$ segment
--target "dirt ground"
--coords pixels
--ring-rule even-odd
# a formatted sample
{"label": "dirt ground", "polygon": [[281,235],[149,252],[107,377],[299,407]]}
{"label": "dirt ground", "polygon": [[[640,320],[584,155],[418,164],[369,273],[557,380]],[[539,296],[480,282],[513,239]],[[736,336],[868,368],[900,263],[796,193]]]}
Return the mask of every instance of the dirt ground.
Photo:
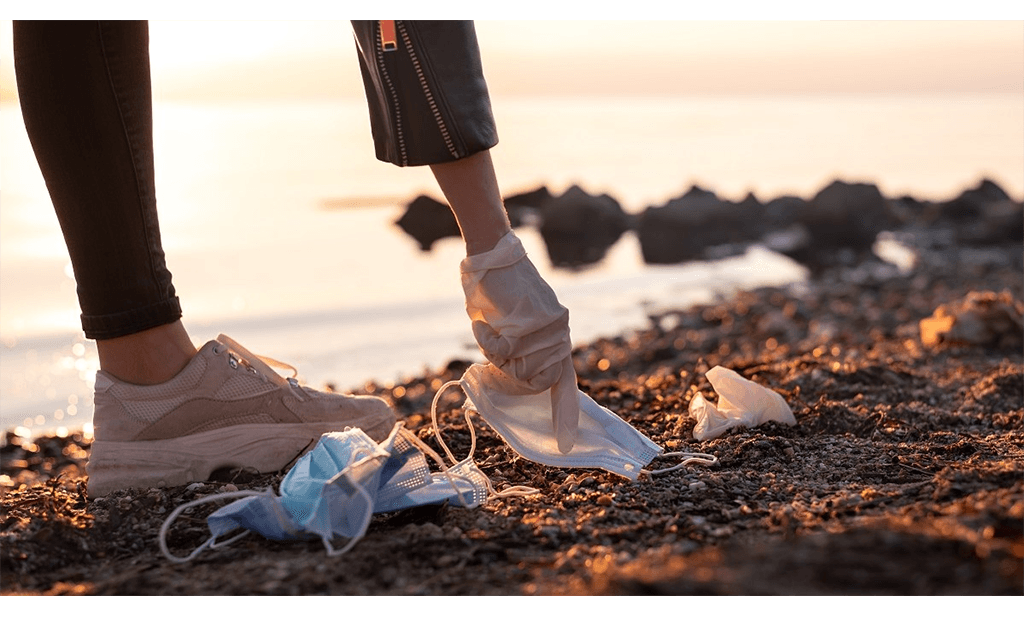
{"label": "dirt ground", "polygon": [[[1023,258],[1020,244],[967,249],[916,236],[919,264],[906,275],[879,261],[827,272],[808,284],[747,292],[704,306],[651,316],[651,328],[579,347],[573,353],[582,389],[669,450],[712,452],[720,463],[631,482],[601,471],[548,468],[519,458],[479,419],[477,461],[497,487],[525,484],[541,489],[538,495],[490,501],[473,511],[451,506],[426,507],[375,517],[366,536],[347,554],[330,559],[319,542],[275,542],[252,536],[179,566],[163,558],[157,544],[158,529],[173,508],[199,496],[227,490],[276,486],[284,475],[222,477],[198,486],[128,491],[89,501],[83,471],[90,444],[80,435],[23,441],[9,433],[3,446],[0,524],[0,590],[5,594],[509,594],[772,594],[1021,595],[1024,590],[1024,340],[1015,332],[992,344],[923,344],[919,323],[941,305],[962,300],[970,291],[1007,291],[1015,303],[1024,295]],[[703,372],[720,364],[783,394],[795,413],[796,426],[769,425],[735,430],[707,442],[694,441],[687,404],[697,391],[714,398]],[[444,368],[390,388],[368,383],[364,390],[389,398],[419,436],[434,446],[428,411],[436,387],[461,375],[466,363],[455,360]],[[204,520],[216,503],[179,519],[169,538],[171,550],[183,556],[207,537]],[[456,454],[467,453],[470,441],[459,409],[461,394],[449,390],[441,400],[443,433]]]}

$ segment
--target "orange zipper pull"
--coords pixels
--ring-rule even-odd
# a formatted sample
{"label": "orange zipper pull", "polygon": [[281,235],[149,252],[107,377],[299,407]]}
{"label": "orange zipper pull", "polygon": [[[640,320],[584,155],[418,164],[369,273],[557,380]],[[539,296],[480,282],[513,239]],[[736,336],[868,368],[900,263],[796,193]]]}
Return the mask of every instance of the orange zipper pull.
{"label": "orange zipper pull", "polygon": [[379,20],[380,25],[381,41],[382,50],[386,52],[397,50],[397,41],[395,24],[395,20]]}

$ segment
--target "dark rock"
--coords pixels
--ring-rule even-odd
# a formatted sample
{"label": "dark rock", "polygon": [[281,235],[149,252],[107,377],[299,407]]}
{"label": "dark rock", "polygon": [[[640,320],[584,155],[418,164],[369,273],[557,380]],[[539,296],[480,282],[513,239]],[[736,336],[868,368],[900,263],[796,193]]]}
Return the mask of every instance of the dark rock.
{"label": "dark rock", "polygon": [[447,237],[461,237],[460,231],[455,218],[448,205],[422,194],[406,206],[406,212],[395,223],[408,234],[419,242],[421,250],[429,251],[435,241]]}
{"label": "dark rock", "polygon": [[939,218],[946,218],[958,221],[968,219],[973,219],[982,216],[988,205],[1011,200],[1009,195],[995,183],[988,179],[983,179],[977,187],[966,190],[954,199],[937,205],[937,214]]}
{"label": "dark rock", "polygon": [[905,195],[898,198],[889,200],[890,209],[902,224],[926,224],[926,219],[930,213],[934,210],[935,206],[934,202],[922,201],[910,195]]}
{"label": "dark rock", "polygon": [[997,244],[1005,242],[1015,242],[1020,243],[1024,238],[1024,205],[1010,200],[987,203],[983,211],[975,220],[965,221],[957,228],[957,240],[963,244],[982,245]]}
{"label": "dark rock", "polygon": [[953,200],[933,205],[929,221],[933,226],[954,228],[957,242],[967,244],[994,244],[1002,242],[1018,242],[1024,239],[1024,210],[1022,204],[1012,201],[1006,192],[994,182],[988,179],[983,179],[976,188],[966,190]]}
{"label": "dark rock", "polygon": [[841,247],[848,247],[858,251],[870,250],[879,232],[896,226],[898,222],[885,199],[875,185],[863,183],[848,183],[836,180],[820,191],[811,201],[802,221],[811,235],[813,247],[826,251]]}
{"label": "dark rock", "polygon": [[808,268],[812,276],[816,276],[833,267],[854,267],[861,263],[879,261],[871,250],[879,232],[897,227],[902,220],[874,184],[848,183],[836,180],[824,188],[807,203],[802,206],[793,198],[785,198],[787,202],[769,202],[770,216],[775,223],[791,221],[792,212],[782,213],[781,203],[786,203],[799,216],[784,230],[765,238],[770,247],[792,258]]}
{"label": "dark rock", "polygon": [[686,194],[661,206],[648,207],[640,216],[638,230],[643,256],[646,263],[675,263],[702,258],[709,247],[728,244],[739,245],[758,238],[762,230],[761,224],[764,214],[764,207],[755,199],[748,198],[741,203],[720,200],[713,192],[694,186]]}
{"label": "dark rock", "polygon": [[926,202],[922,207],[922,212],[914,219],[920,226],[934,229],[947,230],[956,243],[972,245],[987,245],[1005,242],[1020,242],[1024,237],[1024,207],[1021,203],[1012,201],[1005,191],[990,179],[984,179],[974,188],[966,190],[954,199],[943,202]]}
{"label": "dark rock", "polygon": [[742,207],[755,208],[759,208],[763,207],[763,205],[753,192],[749,192],[743,201],[739,202]]}
{"label": "dark rock", "polygon": [[504,197],[504,204],[512,227],[519,227],[529,222],[532,217],[538,217],[545,206],[552,198],[550,191],[545,185],[532,191],[517,193],[510,196]]}
{"label": "dark rock", "polygon": [[577,267],[594,263],[603,258],[607,251],[629,227],[629,217],[615,199],[605,194],[596,196],[587,193],[578,186],[573,186],[560,196],[549,200],[542,210],[543,220],[539,230],[545,242],[552,264],[559,267]]}
{"label": "dark rock", "polygon": [[809,205],[807,201],[799,197],[786,195],[775,198],[764,205],[761,226],[760,242],[769,249],[797,260],[808,253],[811,242],[811,236],[807,227],[802,223]]}
{"label": "dark rock", "polygon": [[790,227],[802,219],[808,207],[808,203],[800,197],[786,195],[775,198],[764,205],[764,225],[765,231],[779,231]]}

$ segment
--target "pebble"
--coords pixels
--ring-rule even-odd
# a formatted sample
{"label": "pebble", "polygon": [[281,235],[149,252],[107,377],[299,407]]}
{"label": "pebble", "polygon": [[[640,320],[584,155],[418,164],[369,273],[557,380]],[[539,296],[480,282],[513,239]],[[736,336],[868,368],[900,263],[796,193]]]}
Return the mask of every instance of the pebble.
{"label": "pebble", "polygon": [[191,492],[204,488],[205,484],[200,482],[195,482],[190,484],[186,487],[186,491]]}
{"label": "pebble", "polygon": [[702,481],[696,481],[698,482],[693,482],[688,485],[689,490],[698,490],[706,488],[706,483]]}
{"label": "pebble", "polygon": [[597,504],[601,506],[611,506],[613,503],[613,498],[609,495],[601,495],[597,500]]}

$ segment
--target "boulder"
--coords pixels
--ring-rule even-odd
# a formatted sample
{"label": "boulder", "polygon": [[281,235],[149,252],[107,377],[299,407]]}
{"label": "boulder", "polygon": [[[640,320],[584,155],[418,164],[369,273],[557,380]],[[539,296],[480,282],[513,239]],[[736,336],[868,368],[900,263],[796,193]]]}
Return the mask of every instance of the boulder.
{"label": "boulder", "polygon": [[517,193],[503,198],[505,207],[512,227],[519,227],[539,217],[541,212],[545,206],[552,198],[550,191],[545,185],[531,191]]}
{"label": "boulder", "polygon": [[814,196],[804,214],[802,222],[810,234],[813,247],[825,251],[840,247],[847,247],[858,251],[870,251],[879,232],[894,228],[899,221],[875,184],[859,183],[847,183],[836,179]]}
{"label": "boulder", "polygon": [[712,192],[693,186],[687,193],[661,206],[648,207],[640,216],[638,230],[643,256],[646,263],[675,263],[702,258],[709,248],[720,245],[744,243],[759,238],[764,209],[757,200],[748,198],[742,204],[721,200]]}
{"label": "boulder", "polygon": [[763,233],[779,231],[789,228],[803,219],[808,206],[807,201],[797,196],[785,195],[771,200],[764,205],[763,228]]}
{"label": "boulder", "polygon": [[985,178],[975,187],[964,191],[957,197],[948,201],[928,204],[919,222],[924,226],[951,230],[958,244],[983,245],[1010,242],[1019,242],[1024,239],[1024,204],[1014,202],[1000,186],[991,180]]}
{"label": "boulder", "polygon": [[959,196],[949,201],[937,204],[937,218],[951,219],[957,221],[975,219],[983,215],[989,204],[1010,201],[1009,195],[998,185],[990,179],[983,179],[977,187],[963,191]]}
{"label": "boulder", "polygon": [[603,258],[607,251],[629,227],[629,217],[615,199],[608,195],[590,195],[578,186],[573,186],[560,196],[547,201],[541,212],[542,220],[540,231],[553,265],[559,267],[578,267],[594,263]]}
{"label": "boulder", "polygon": [[976,219],[964,222],[957,226],[957,240],[963,244],[978,245],[987,245],[1005,243],[1021,243],[1024,239],[1024,204],[1008,200],[987,203],[982,212]]}
{"label": "boulder", "polygon": [[455,218],[449,206],[426,195],[421,195],[407,205],[405,213],[395,223],[417,241],[422,251],[429,251],[435,241],[445,237],[461,237],[461,233]]}
{"label": "boulder", "polygon": [[770,200],[763,207],[763,215],[760,221],[760,229],[759,240],[762,245],[771,250],[788,256],[799,261],[798,257],[801,253],[806,251],[810,244],[810,235],[807,229],[801,222],[808,207],[808,203],[800,197],[785,195]]}
{"label": "boulder", "polygon": [[935,203],[928,201],[923,201],[911,195],[905,195],[889,200],[889,206],[895,217],[899,220],[901,225],[927,225],[927,221],[930,214],[935,209]]}

